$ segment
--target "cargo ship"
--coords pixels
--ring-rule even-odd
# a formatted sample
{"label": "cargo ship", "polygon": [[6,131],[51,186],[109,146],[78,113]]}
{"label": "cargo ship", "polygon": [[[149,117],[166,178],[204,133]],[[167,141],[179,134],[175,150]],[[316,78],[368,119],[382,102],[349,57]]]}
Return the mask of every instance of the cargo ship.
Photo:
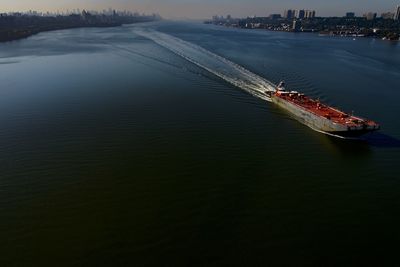
{"label": "cargo ship", "polygon": [[296,91],[289,91],[285,90],[285,82],[280,82],[275,92],[268,92],[268,94],[271,98],[272,102],[289,112],[295,118],[302,123],[316,131],[337,137],[344,138],[358,138],[364,134],[375,131],[380,129],[380,125],[373,121],[354,116],[324,104],[317,100],[312,99]]}

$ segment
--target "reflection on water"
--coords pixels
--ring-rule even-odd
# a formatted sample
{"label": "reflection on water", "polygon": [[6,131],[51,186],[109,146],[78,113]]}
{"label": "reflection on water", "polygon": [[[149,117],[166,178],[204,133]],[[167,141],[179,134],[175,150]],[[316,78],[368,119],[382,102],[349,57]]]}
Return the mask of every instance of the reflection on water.
{"label": "reflection on water", "polygon": [[373,151],[372,151],[370,146],[369,145],[366,141],[361,139],[359,140],[351,140],[341,139],[333,137],[327,136],[327,139],[331,146],[333,147],[344,156],[350,158],[357,158],[361,157],[372,156]]}

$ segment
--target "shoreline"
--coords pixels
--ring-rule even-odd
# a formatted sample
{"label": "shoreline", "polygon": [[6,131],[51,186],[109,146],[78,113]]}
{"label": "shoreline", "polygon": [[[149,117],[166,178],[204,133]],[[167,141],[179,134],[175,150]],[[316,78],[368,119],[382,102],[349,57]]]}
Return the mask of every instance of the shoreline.
{"label": "shoreline", "polygon": [[127,23],[104,24],[86,25],[63,26],[52,27],[39,29],[14,29],[7,32],[6,31],[7,36],[3,36],[3,33],[0,32],[0,44],[3,43],[8,43],[21,40],[26,39],[33,36],[43,32],[48,32],[52,31],[72,29],[83,28],[110,28],[119,27],[125,25],[140,23],[147,22],[151,22],[155,20],[144,21]]}
{"label": "shoreline", "polygon": [[5,34],[8,36],[2,36],[2,34],[0,34],[0,43],[4,43],[16,41],[29,38],[30,37],[38,34],[44,32],[48,32],[53,31],[70,29],[83,28],[98,28],[117,27],[121,26],[124,24],[119,24],[111,25],[107,24],[109,25],[81,25],[56,27],[52,27],[41,29],[16,29],[10,30]]}
{"label": "shoreline", "polygon": [[0,16],[0,43],[10,42],[24,39],[42,32],[80,28],[97,28],[118,27],[127,24],[131,24],[156,21],[161,19],[161,17],[155,15],[149,16],[121,16],[115,15],[111,16],[97,15],[92,15],[84,11],[81,15],[75,15],[52,17],[28,16],[21,15],[9,16]]}
{"label": "shoreline", "polygon": [[249,28],[233,26],[221,25],[210,23],[205,23],[203,24],[209,25],[213,25],[219,27],[229,28],[231,29],[246,30],[253,31],[253,30],[257,31],[278,32],[285,33],[300,34],[305,33],[317,35],[320,37],[331,37],[352,38],[375,39],[379,40],[392,42],[397,43],[395,42],[400,42],[400,38],[398,39],[389,39],[385,37],[381,38],[382,37],[372,36],[363,35],[347,34],[342,34],[328,33],[316,31],[308,30],[304,31],[298,30],[300,31],[275,30],[266,28]]}
{"label": "shoreline", "polygon": [[283,32],[304,33],[316,33],[325,36],[335,36],[342,37],[359,38],[363,37],[394,41],[400,40],[400,20],[389,19],[385,18],[379,18],[369,19],[365,17],[327,17],[293,18],[286,18],[276,14],[277,17],[272,16],[268,17],[251,17],[243,18],[219,17],[215,16],[212,20],[207,20],[203,22],[206,24],[212,24],[218,26],[229,27],[241,29],[258,29],[262,30]]}

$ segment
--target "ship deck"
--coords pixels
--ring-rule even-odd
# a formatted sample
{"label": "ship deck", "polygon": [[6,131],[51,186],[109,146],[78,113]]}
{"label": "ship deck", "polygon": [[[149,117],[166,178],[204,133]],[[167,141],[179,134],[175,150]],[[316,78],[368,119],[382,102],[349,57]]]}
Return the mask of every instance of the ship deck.
{"label": "ship deck", "polygon": [[286,101],[294,104],[318,116],[323,117],[335,123],[345,125],[349,127],[359,127],[365,125],[369,127],[373,127],[378,126],[375,122],[363,119],[353,116],[341,111],[331,107],[323,104],[304,95],[296,92],[277,91],[274,95]]}

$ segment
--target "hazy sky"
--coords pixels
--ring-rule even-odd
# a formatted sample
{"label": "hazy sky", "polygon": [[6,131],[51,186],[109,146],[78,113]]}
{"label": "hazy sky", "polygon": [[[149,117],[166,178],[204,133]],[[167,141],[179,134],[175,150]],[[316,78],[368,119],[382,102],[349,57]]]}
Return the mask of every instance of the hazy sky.
{"label": "hazy sky", "polygon": [[389,11],[394,11],[396,5],[400,5],[400,0],[293,0],[112,0],[6,0],[0,0],[0,12],[11,11],[24,11],[28,10],[53,11],[80,8],[102,10],[111,7],[118,9],[125,9],[149,13],[160,13],[163,17],[170,18],[191,18],[195,19],[208,18],[215,14],[222,15],[231,14],[237,17],[254,16],[252,15],[263,16],[273,13],[282,13],[284,9],[292,8],[297,9],[316,9],[317,15],[326,16],[342,16],[347,11],[353,11],[360,15],[366,12],[373,11],[379,13]]}

